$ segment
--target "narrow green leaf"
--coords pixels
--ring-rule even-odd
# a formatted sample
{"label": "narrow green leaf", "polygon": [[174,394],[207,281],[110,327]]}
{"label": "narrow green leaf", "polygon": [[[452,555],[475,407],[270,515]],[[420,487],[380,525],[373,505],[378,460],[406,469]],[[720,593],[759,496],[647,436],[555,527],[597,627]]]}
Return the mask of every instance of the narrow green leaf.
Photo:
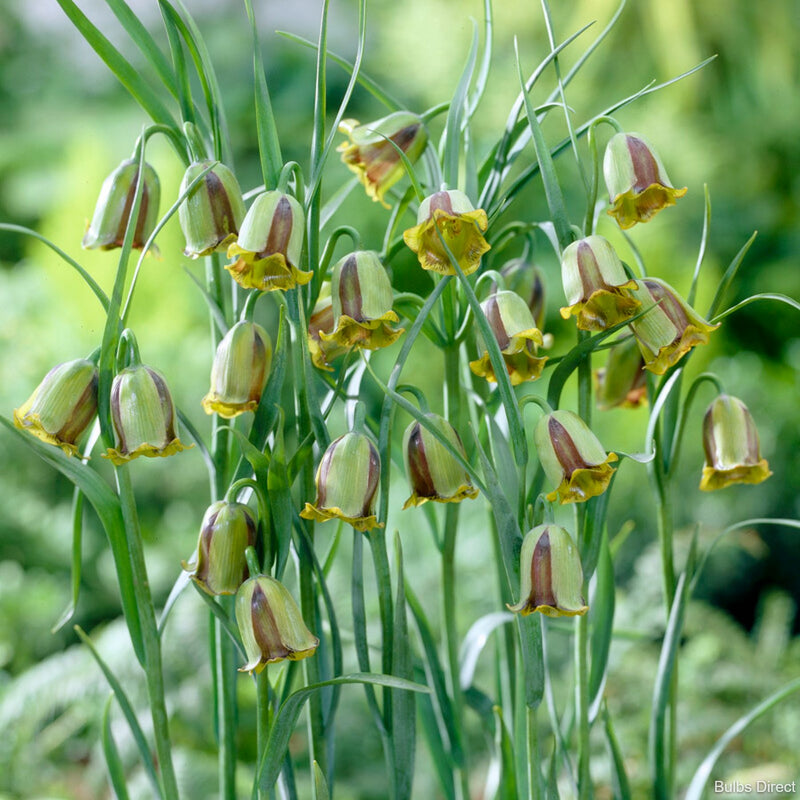
{"label": "narrow green leaf", "polygon": [[73,537],[72,542],[71,577],[71,598],[69,604],[51,629],[51,633],[55,633],[63,627],[73,617],[78,601],[80,589],[82,560],[82,543],[84,496],[79,488],[75,487],[73,493],[72,524]]}
{"label": "narrow green leaf", "polygon": [[165,3],[159,0],[159,4],[172,56],[173,67],[178,91],[177,95],[181,108],[181,115],[184,122],[195,122],[194,107],[189,77],[180,34],[174,16]]}
{"label": "narrow green leaf", "polygon": [[500,707],[495,706],[494,710],[496,731],[495,736],[495,746],[500,759],[500,780],[497,792],[494,796],[500,800],[519,800],[516,776],[514,745],[505,725]]}
{"label": "narrow green leaf", "polygon": [[588,687],[590,724],[596,719],[601,708],[608,667],[608,660],[612,637],[615,606],[615,594],[614,571],[607,536],[603,534],[597,570],[597,576],[594,595],[589,611],[591,660]]}
{"label": "narrow green leaf", "polygon": [[493,30],[493,17],[492,0],[484,0],[483,4],[484,10],[484,43],[480,66],[472,95],[468,99],[466,114],[468,119],[473,116],[484,94],[489,76],[492,58]]}
{"label": "narrow green leaf", "polygon": [[613,795],[618,800],[631,800],[632,796],[623,756],[617,740],[610,714],[604,704],[603,711],[604,731],[613,767],[612,777]]}
{"label": "narrow green leaf", "polygon": [[[213,615],[221,624],[226,633],[236,646],[242,658],[246,661],[247,657],[236,624],[228,614],[221,604],[216,602],[215,598],[201,589],[193,583],[198,595],[207,606],[209,610]],[[214,630],[214,626],[210,626],[212,640],[215,635]],[[217,700],[215,698],[215,708],[214,719],[218,718],[216,706]],[[216,654],[211,661],[212,664],[216,663]],[[216,682],[214,684],[216,688]]]}
{"label": "narrow green leaf", "polygon": [[451,760],[444,747],[438,722],[430,695],[416,694],[416,700],[422,729],[439,785],[445,800],[456,800],[456,796],[453,771],[451,767]]}
{"label": "narrow green leaf", "polygon": [[733,282],[744,259],[747,253],[756,239],[758,232],[754,231],[750,238],[748,239],[732,260],[721,279],[716,292],[707,312],[707,318],[711,319],[719,308],[721,304],[725,294]]}
{"label": "narrow green leaf", "polygon": [[101,742],[111,785],[117,800],[129,800],[127,789],[125,771],[111,731],[110,710],[113,694],[111,694],[106,702],[103,713]]}
{"label": "narrow green leaf", "polygon": [[330,800],[330,796],[327,783],[325,776],[316,760],[313,763],[314,789],[313,800]]}
{"label": "narrow green leaf", "polygon": [[206,288],[203,282],[194,275],[188,268],[183,267],[186,274],[200,291],[207,304],[213,320],[221,338],[224,336],[228,328],[223,312],[217,302]]}
{"label": "narrow green leaf", "polygon": [[172,587],[160,615],[158,622],[158,630],[159,636],[163,635],[164,628],[171,612],[177,600],[190,583],[191,579],[187,571],[181,570]]}
{"label": "narrow green leaf", "polygon": [[514,621],[514,616],[507,612],[492,612],[481,617],[472,624],[463,641],[459,652],[460,671],[459,682],[463,692],[472,685],[475,671],[479,657],[489,639],[490,634],[503,625]]}
{"label": "narrow green leaf", "polygon": [[758,293],[747,298],[714,317],[711,322],[716,323],[746,306],[756,301],[763,300],[771,300],[787,304],[796,310],[800,311],[800,302],[791,297],[782,294],[774,293]]}
{"label": "narrow green leaf", "polygon": [[694,306],[699,276],[705,253],[710,229],[711,215],[711,206],[708,185],[704,184],[704,219],[703,228],[699,250],[690,288],[687,298],[687,302],[690,306]]}
{"label": "narrow green leaf", "polygon": [[262,487],[268,495],[271,519],[277,545],[276,563],[274,575],[279,581],[283,574],[288,558],[291,542],[292,524],[295,510],[287,475],[283,432],[284,426],[284,413],[282,408],[277,407],[278,423],[275,430],[275,441],[268,471],[266,486]]}
{"label": "narrow green leaf", "polygon": [[278,332],[271,370],[267,385],[255,414],[252,426],[248,438],[259,450],[263,449],[270,431],[274,428],[278,415],[277,409],[280,405],[286,372],[288,357],[288,347],[290,336],[286,319],[285,306],[281,306]]}

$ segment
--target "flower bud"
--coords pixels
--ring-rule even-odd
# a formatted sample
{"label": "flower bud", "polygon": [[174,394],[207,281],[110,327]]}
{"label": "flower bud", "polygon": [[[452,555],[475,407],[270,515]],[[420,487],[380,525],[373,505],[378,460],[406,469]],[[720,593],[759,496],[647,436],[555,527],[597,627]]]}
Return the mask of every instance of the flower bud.
{"label": "flower bud", "polygon": [[250,321],[241,321],[233,326],[218,344],[212,366],[210,391],[201,402],[207,414],[216,413],[225,418],[232,418],[248,411],[254,411],[258,405],[270,371],[272,352],[270,337],[262,327]]}
{"label": "flower bud", "polygon": [[108,458],[115,464],[120,465],[140,456],[155,457],[165,457],[187,449],[176,436],[174,429],[174,409],[169,390],[163,377],[156,371],[144,365],[135,365],[122,370],[113,380],[111,392],[111,414],[116,440],[116,448],[109,448],[104,456]]}
{"label": "flower bud", "polygon": [[708,333],[720,326],[711,324],[694,311],[668,284],[653,277],[638,281],[632,293],[642,304],[642,310],[651,309],[632,323],[631,327],[639,343],[645,362],[645,368],[656,374],[661,375],[678,362],[689,350],[698,345],[707,343],[709,339]]}
{"label": "flower bud", "polygon": [[94,364],[86,359],[77,359],[59,365],[50,370],[28,400],[20,407],[14,410],[14,422],[17,427],[30,433],[45,442],[59,447],[69,456],[76,454],[80,456],[76,443],[97,413],[98,372]]}
{"label": "flower bud", "polygon": [[593,331],[602,331],[628,319],[637,313],[641,304],[627,290],[636,286],[635,280],[628,278],[621,261],[612,246],[604,237],[592,235],[566,246],[562,255],[562,281],[568,305],[560,310],[562,318],[567,319],[572,315],[577,316],[577,327],[582,330]]}
{"label": "flower bud", "polygon": [[466,276],[478,270],[482,255],[491,248],[482,235],[488,226],[488,217],[483,209],[475,210],[467,196],[462,192],[455,190],[437,192],[423,200],[419,208],[416,226],[405,231],[403,237],[406,244],[417,255],[422,268],[443,275],[455,275],[456,271],[442,242],[442,238]]}
{"label": "flower bud", "polygon": [[331,333],[319,332],[321,341],[338,344],[344,348],[356,347],[373,350],[389,346],[403,333],[403,329],[393,329],[388,323],[398,322],[399,318],[392,308],[394,298],[388,274],[374,251],[357,251],[344,257],[334,266],[331,279],[332,306],[335,326]]}
{"label": "flower bud", "polygon": [[257,523],[252,511],[247,505],[236,502],[217,501],[206,510],[202,523],[194,563],[184,565],[190,576],[201,589],[212,595],[235,594],[249,573],[244,550],[249,546],[256,546]]}
{"label": "flower bud", "polygon": [[327,371],[333,371],[329,363],[350,349],[331,339],[325,340],[320,337],[324,333],[329,336],[334,333],[335,321],[330,281],[323,281],[318,298],[308,322],[308,346],[312,362],[317,368]]}
{"label": "flower bud", "polygon": [[[474,499],[478,494],[465,470],[439,440],[416,420],[407,427],[404,436],[403,448],[406,470],[413,493],[402,508],[421,505],[429,500],[442,503],[459,502],[466,498]],[[466,454],[459,435],[446,419],[431,413],[425,415],[445,437],[454,449],[466,460]]]}
{"label": "flower bud", "polygon": [[[548,357],[537,357],[538,348],[543,342],[542,333],[537,329],[530,310],[524,300],[513,291],[500,291],[490,295],[480,306],[492,330],[503,357],[512,386],[539,378]],[[485,344],[479,336],[479,351],[484,350],[480,359],[470,362],[469,366],[473,373],[495,383],[497,378]]]}
{"label": "flower bud", "polygon": [[[509,261],[501,268],[500,273],[505,279],[507,288],[518,294],[524,299],[530,310],[536,327],[542,331],[545,319],[545,287],[541,271],[529,261],[523,258],[516,258]],[[496,285],[494,291],[498,291]]]}
{"label": "flower bud", "polygon": [[607,212],[616,218],[621,228],[626,229],[633,227],[637,222],[646,222],[662,209],[675,204],[676,199],[686,194],[686,188],[676,189],[672,186],[661,161],[647,141],[638,134],[618,133],[610,139],[605,151],[603,167],[605,180],[612,206]]}
{"label": "flower bud", "polygon": [[628,408],[637,408],[647,400],[646,377],[644,370],[644,361],[635,337],[629,337],[610,349],[606,367],[595,371],[597,403],[599,409],[606,410],[617,407]]}
{"label": "flower bud", "polygon": [[[239,185],[231,169],[220,163],[214,166],[200,181],[185,199],[178,210],[180,225],[186,240],[185,255],[195,259],[219,250],[224,251],[236,238],[245,213],[244,203]],[[182,180],[179,193],[183,194],[191,183],[214,162],[206,160],[195,162],[188,167]]]}
{"label": "flower bud", "polygon": [[582,596],[583,574],[578,550],[568,532],[559,526],[548,524],[531,529],[523,539],[520,555],[520,600],[518,604],[506,606],[512,611],[524,615],[539,612],[550,617],[583,615],[589,610]]}
{"label": "flower bud", "polygon": [[[137,186],[139,167],[138,161],[125,160],[107,177],[102,186],[92,219],[83,238],[82,246],[87,249],[107,250],[122,247]],[[151,165],[145,163],[140,205],[132,246],[136,249],[142,249],[155,228],[158,218],[158,211],[160,196],[160,187],[158,177]]]}
{"label": "flower bud", "polygon": [[243,582],[236,595],[235,614],[248,662],[240,671],[260,673],[267,664],[285,660],[297,661],[313,655],[320,640],[310,632],[304,623],[301,612],[288,590],[278,581],[266,575],[261,575]]}
{"label": "flower bud", "polygon": [[343,120],[339,126],[339,131],[347,135],[350,141],[337,147],[343,162],[358,178],[373,201],[382,203],[386,208],[390,207],[384,200],[385,193],[405,175],[405,166],[393,143],[403,151],[412,164],[424,153],[428,138],[427,132],[420,117],[407,111],[398,111],[376,121],[361,125],[354,119]]}
{"label": "flower bud", "polygon": [[758,435],[752,416],[744,403],[737,398],[722,394],[713,401],[706,412],[703,422],[703,442],[706,463],[703,470],[700,489],[706,491],[721,489],[736,483],[759,484],[771,475],[767,461],[760,456]]}
{"label": "flower bud", "polygon": [[618,460],[616,454],[606,452],[595,435],[580,417],[566,410],[557,410],[542,417],[537,424],[534,434],[534,440],[542,467],[549,481],[558,487],[546,496],[549,501],[562,503],[583,502],[606,491],[615,469],[609,465]]}
{"label": "flower bud", "polygon": [[381,464],[377,449],[365,434],[350,432],[334,440],[324,453],[316,474],[316,487],[317,495],[315,504],[307,503],[299,516],[321,522],[337,518],[349,523],[357,530],[367,531],[380,526],[374,513],[374,503],[380,477]]}
{"label": "flower bud", "polygon": [[311,280],[312,273],[299,270],[298,266],[302,251],[305,222],[302,206],[292,196],[273,190],[260,194],[247,212],[239,232],[238,240],[228,247],[228,258],[238,257],[237,261],[226,268],[232,276],[243,288],[267,291],[292,289]]}

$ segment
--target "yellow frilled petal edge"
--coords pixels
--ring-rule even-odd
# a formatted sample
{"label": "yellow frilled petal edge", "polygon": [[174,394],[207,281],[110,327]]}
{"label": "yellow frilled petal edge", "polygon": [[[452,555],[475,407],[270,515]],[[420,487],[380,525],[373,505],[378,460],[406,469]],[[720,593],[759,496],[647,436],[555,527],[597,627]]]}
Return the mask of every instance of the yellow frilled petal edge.
{"label": "yellow frilled petal edge", "polygon": [[351,517],[344,514],[340,508],[336,507],[327,507],[319,508],[307,502],[304,508],[300,513],[301,518],[322,522],[334,519],[339,519],[350,524],[357,530],[365,532],[377,527],[380,528],[384,527],[383,523],[378,523],[377,518],[374,514],[364,517]]}
{"label": "yellow frilled petal edge", "polygon": [[707,466],[703,468],[702,476],[699,488],[703,491],[713,491],[725,488],[731,485],[740,483],[745,484],[757,484],[762,482],[773,474],[769,468],[768,463],[765,459],[761,459],[757,464],[749,465],[738,465],[730,469],[722,470]]}
{"label": "yellow frilled petal edge", "polygon": [[460,502],[465,499],[474,499],[478,496],[479,492],[475,487],[470,484],[462,484],[454,494],[446,497],[438,495],[426,496],[422,496],[414,492],[408,499],[403,506],[403,510],[413,507],[420,506],[429,501],[441,503],[455,503]]}
{"label": "yellow frilled petal edge", "polygon": [[593,292],[587,300],[560,309],[560,313],[563,319],[567,319],[573,315],[577,317],[577,327],[582,330],[593,331],[603,331],[633,317],[641,307],[641,303],[624,290],[636,286],[636,281],[632,280],[622,285],[609,290],[601,289]]}
{"label": "yellow frilled petal edge", "polygon": [[17,428],[28,432],[45,443],[58,447],[68,456],[76,455],[80,458],[83,458],[76,445],[61,440],[44,429],[38,414],[24,413],[24,406],[14,410],[13,415],[14,423]]}
{"label": "yellow frilled petal edge", "polygon": [[601,495],[607,488],[615,469],[609,465],[619,459],[614,452],[608,454],[606,460],[602,463],[591,467],[575,469],[569,478],[564,478],[558,488],[546,496],[547,500],[553,502],[557,501],[562,504],[586,501],[592,497]]}
{"label": "yellow frilled petal edge", "polygon": [[184,255],[192,259],[207,256],[215,252],[226,252],[237,240],[237,233],[230,233],[215,244],[200,251],[193,251],[186,248],[183,250]]}
{"label": "yellow frilled petal edge", "polygon": [[225,268],[239,285],[246,289],[258,289],[264,291],[280,290],[285,291],[307,283],[311,280],[313,273],[299,270],[293,265],[288,262],[283,254],[276,253],[261,259],[256,259],[254,253],[242,249],[236,244],[232,244],[228,249],[228,257],[241,256],[237,261]]}
{"label": "yellow frilled petal edge", "polygon": [[639,222],[646,222],[664,208],[675,205],[676,200],[686,195],[687,188],[676,189],[676,188],[659,184],[652,184],[643,191],[638,193],[632,189],[616,197],[607,212],[610,216],[614,216],[622,229],[629,229]]}
{"label": "yellow frilled petal edge", "polygon": [[210,393],[202,399],[202,407],[208,415],[215,413],[224,418],[231,419],[243,413],[251,411],[255,411],[258,405],[258,400],[251,400],[241,403],[232,403],[224,401],[218,394]]}
{"label": "yellow frilled petal edge", "polygon": [[[528,381],[535,380],[540,377],[548,357],[539,357],[532,355],[527,349],[514,353],[502,353],[511,384],[515,386]],[[479,377],[484,377],[489,383],[497,383],[497,378],[487,350],[480,359],[469,362],[470,370]],[[542,335],[538,332],[540,340]]]}
{"label": "yellow frilled petal edge", "polygon": [[160,448],[147,443],[141,445],[133,451],[128,453],[124,453],[114,448],[108,448],[106,453],[102,454],[102,458],[108,458],[113,463],[118,466],[128,462],[140,456],[151,457],[166,457],[194,447],[193,444],[186,446],[177,437],[165,446]]}
{"label": "yellow frilled petal edge", "polygon": [[689,324],[679,339],[661,348],[656,356],[645,363],[645,368],[656,375],[663,375],[668,369],[674,365],[690,350],[696,346],[709,343],[709,333],[719,327],[719,325],[699,325]]}
{"label": "yellow frilled petal edge", "polygon": [[465,275],[469,275],[478,269],[482,255],[488,251],[491,247],[481,234],[488,228],[488,217],[483,208],[451,216],[441,209],[435,209],[431,218],[404,232],[403,237],[406,244],[417,256],[422,268],[443,275],[456,275],[455,270],[439,236],[437,225],[441,234]]}
{"label": "yellow frilled petal edge", "polygon": [[391,345],[404,332],[404,328],[394,329],[387,323],[399,321],[399,316],[391,310],[381,316],[370,320],[358,321],[344,314],[339,316],[336,329],[330,333],[320,332],[321,341],[335,343],[347,349],[354,346],[371,350],[379,349]]}
{"label": "yellow frilled petal edge", "polygon": [[238,670],[240,672],[254,672],[259,675],[268,664],[279,662],[284,660],[297,661],[304,659],[313,655],[318,647],[319,639],[313,647],[298,651],[293,650],[287,647],[271,657],[265,659],[263,655],[260,658],[252,660]]}
{"label": "yellow frilled petal edge", "polygon": [[384,199],[385,193],[395,182],[388,183],[385,177],[382,181],[371,180],[366,163],[360,159],[360,147],[347,141],[337,147],[337,152],[341,153],[341,160],[356,176],[368,195],[373,201],[381,203],[386,210],[392,208]]}
{"label": "yellow frilled petal edge", "polygon": [[513,605],[507,604],[507,608],[514,613],[520,613],[523,617],[538,612],[550,617],[560,617],[564,616],[568,617],[585,615],[590,608],[584,605],[574,609],[560,608],[556,606],[544,605],[532,605],[527,598],[522,600],[519,604]]}

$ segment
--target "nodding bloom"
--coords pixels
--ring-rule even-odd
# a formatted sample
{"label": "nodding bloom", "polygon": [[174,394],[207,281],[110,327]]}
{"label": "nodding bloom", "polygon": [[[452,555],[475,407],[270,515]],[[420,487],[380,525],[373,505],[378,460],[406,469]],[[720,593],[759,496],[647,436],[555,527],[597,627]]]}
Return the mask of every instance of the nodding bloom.
{"label": "nodding bloom", "polygon": [[300,610],[288,590],[277,580],[264,574],[243,582],[236,595],[235,615],[248,661],[239,671],[259,674],[268,664],[285,660],[297,661],[313,655],[319,644],[319,639],[310,632],[305,624]]}
{"label": "nodding bloom", "polygon": [[[467,498],[474,499],[478,494],[465,470],[439,440],[416,420],[407,427],[404,435],[403,448],[406,471],[412,491],[403,508],[421,505],[429,500],[442,503],[459,502]],[[429,413],[425,416],[447,440],[454,449],[466,460],[466,454],[459,435],[447,420],[435,414]]]}
{"label": "nodding bloom", "polygon": [[302,251],[305,223],[303,208],[293,197],[276,190],[260,193],[247,212],[240,228],[237,241],[230,245],[227,254],[229,258],[237,257],[236,261],[226,268],[232,276],[243,288],[266,291],[291,289],[311,281],[312,273],[299,270],[299,265]]}
{"label": "nodding bloom", "polygon": [[399,317],[392,309],[394,298],[389,276],[375,251],[357,251],[344,257],[334,266],[331,279],[332,306],[334,319],[334,329],[330,334],[320,330],[319,337],[324,342],[337,344],[345,348],[355,347],[372,350],[389,346],[403,333],[403,329],[393,329],[389,323],[399,321]]}
{"label": "nodding bloom", "polygon": [[705,464],[699,489],[706,491],[721,489],[737,483],[758,484],[765,480],[772,474],[767,461],[760,456],[758,433],[749,410],[741,400],[721,393],[711,404],[707,410],[703,422],[703,445],[705,453]]}
{"label": "nodding bloom", "polygon": [[634,316],[642,306],[628,290],[636,286],[636,281],[628,277],[620,260],[611,244],[603,236],[591,235],[568,245],[563,252],[561,261],[563,285],[568,304],[559,311],[565,320],[572,315],[577,316],[577,327],[582,330],[593,331],[602,331]]}
{"label": "nodding bloom", "polygon": [[645,368],[661,376],[695,346],[709,342],[709,333],[720,326],[708,322],[695,311],[666,283],[653,277],[637,281],[637,287],[631,291],[642,304],[642,310],[650,310],[630,324],[645,360]]}
{"label": "nodding bloom", "polygon": [[69,456],[80,455],[76,444],[87,428],[97,412],[98,370],[90,360],[76,359],[59,365],[50,370],[27,401],[13,412],[15,426],[30,433],[46,443],[59,447]]}
{"label": "nodding bloom", "polygon": [[233,418],[248,411],[253,411],[257,408],[270,371],[272,354],[272,344],[269,336],[261,326],[249,321],[241,321],[231,328],[218,345],[211,368],[211,388],[201,402],[207,414],[216,413],[225,418]]}
{"label": "nodding bloom", "polygon": [[[218,163],[205,175],[185,199],[178,209],[180,225],[186,241],[185,256],[195,259],[219,250],[226,250],[231,243],[235,241],[245,214],[245,208],[240,187],[233,173],[224,164]],[[183,194],[192,182],[214,162],[205,160],[195,162],[188,167],[181,182],[179,194]]]}
{"label": "nodding bloom", "polygon": [[644,368],[644,359],[635,338],[630,336],[609,349],[608,359],[605,368],[595,370],[597,404],[599,409],[606,410],[617,407],[626,408],[636,408],[647,402],[646,375]]}
{"label": "nodding bloom", "polygon": [[649,143],[639,134],[618,133],[609,140],[605,151],[603,169],[611,205],[608,213],[616,218],[621,228],[629,229],[639,222],[646,222],[664,208],[675,204],[676,200],[686,194],[687,188],[677,189],[672,186],[662,163]]}
{"label": "nodding bloom", "polygon": [[[537,328],[528,305],[519,295],[510,291],[498,291],[491,295],[481,304],[481,308],[491,328],[501,352],[512,386],[539,378],[548,357],[537,357],[538,347],[543,344],[543,335]],[[479,340],[479,351],[484,350],[481,358],[470,362],[469,366],[473,373],[495,383],[497,378],[486,347],[486,343]]]}
{"label": "nodding bloom", "polygon": [[320,289],[320,293],[308,321],[308,332],[307,341],[312,362],[317,368],[327,371],[333,371],[330,362],[347,352],[350,348],[340,344],[334,340],[322,340],[321,333],[332,335],[335,327],[335,321],[330,281],[324,281]]}
{"label": "nodding bloom", "polygon": [[254,514],[247,505],[237,502],[217,501],[206,510],[202,523],[194,563],[184,565],[193,581],[206,592],[213,595],[235,594],[249,574],[245,555],[246,547],[256,545],[257,524]]}
{"label": "nodding bloom", "polygon": [[307,502],[299,516],[321,522],[337,518],[349,523],[357,530],[367,531],[380,526],[374,513],[374,503],[380,477],[381,464],[377,449],[366,434],[350,432],[333,441],[324,453],[316,473],[316,499],[313,505]]}
{"label": "nodding bloom", "polygon": [[482,234],[488,228],[488,217],[483,209],[475,210],[465,193],[455,190],[437,192],[423,200],[419,208],[416,226],[405,231],[403,237],[406,244],[417,256],[422,268],[443,275],[455,275],[456,271],[442,242],[442,238],[464,274],[469,275],[478,269],[482,255],[491,248]]}
{"label": "nodding bloom", "polygon": [[615,469],[609,465],[618,460],[616,454],[606,452],[595,435],[580,417],[570,411],[558,410],[542,417],[535,428],[534,440],[542,467],[549,481],[557,488],[546,496],[549,501],[562,503],[583,502],[606,491]]}
{"label": "nodding bloom", "polygon": [[524,615],[539,612],[550,617],[583,615],[589,610],[582,595],[583,576],[580,558],[577,548],[568,532],[564,528],[550,524],[545,524],[532,529],[524,537],[520,554],[520,601],[515,605],[507,605],[510,611]]}
{"label": "nodding bloom", "polygon": [[536,327],[543,331],[546,310],[545,299],[545,288],[541,270],[525,258],[516,258],[510,260],[501,268],[500,273],[505,279],[507,288],[521,296],[526,302],[531,312]]}
{"label": "nodding bloom", "polygon": [[408,111],[398,111],[378,120],[363,125],[352,119],[341,120],[339,131],[347,135],[350,141],[337,147],[343,162],[358,178],[373,201],[382,203],[386,208],[391,208],[384,200],[385,193],[405,175],[405,169],[402,159],[393,144],[400,148],[412,164],[424,153],[428,138],[427,131],[420,117]]}
{"label": "nodding bloom", "polygon": [[140,456],[153,457],[166,457],[187,449],[175,434],[174,425],[174,406],[165,380],[161,374],[149,367],[142,365],[135,365],[122,370],[113,380],[111,392],[111,415],[116,441],[116,448],[109,448],[104,456],[119,466]]}
{"label": "nodding bloom", "polygon": [[[82,246],[87,249],[107,250],[122,247],[136,191],[139,172],[139,160],[125,160],[107,177],[102,186],[92,219],[82,240]],[[158,218],[160,187],[158,177],[153,167],[145,162],[140,204],[132,245],[136,249],[142,249],[155,228]]]}

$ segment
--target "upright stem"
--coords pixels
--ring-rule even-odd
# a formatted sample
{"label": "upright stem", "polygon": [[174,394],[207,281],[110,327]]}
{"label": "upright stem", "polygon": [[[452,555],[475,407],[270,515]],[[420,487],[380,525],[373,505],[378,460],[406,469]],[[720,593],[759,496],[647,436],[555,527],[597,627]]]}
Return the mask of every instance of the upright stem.
{"label": "upright stem", "polygon": [[[256,763],[260,763],[266,748],[272,724],[273,712],[271,701],[271,691],[267,669],[255,676],[256,683],[257,713],[257,758]],[[259,796],[263,797],[265,793],[261,792]]]}
{"label": "upright stem", "polygon": [[536,709],[526,706],[527,724],[527,748],[528,770],[528,794],[529,800],[538,800],[542,797],[541,786],[541,773],[539,765],[540,757],[539,750],[537,720],[536,717]]}
{"label": "upright stem", "polygon": [[[215,616],[214,625],[216,663],[214,667],[214,678],[217,683],[219,700],[217,708],[218,712],[217,725],[219,743],[218,762],[219,782],[222,800],[236,800],[236,771],[237,761],[236,742],[237,714],[235,653],[233,643],[219,621]],[[219,602],[228,613],[232,615],[232,598],[220,598]]]}

